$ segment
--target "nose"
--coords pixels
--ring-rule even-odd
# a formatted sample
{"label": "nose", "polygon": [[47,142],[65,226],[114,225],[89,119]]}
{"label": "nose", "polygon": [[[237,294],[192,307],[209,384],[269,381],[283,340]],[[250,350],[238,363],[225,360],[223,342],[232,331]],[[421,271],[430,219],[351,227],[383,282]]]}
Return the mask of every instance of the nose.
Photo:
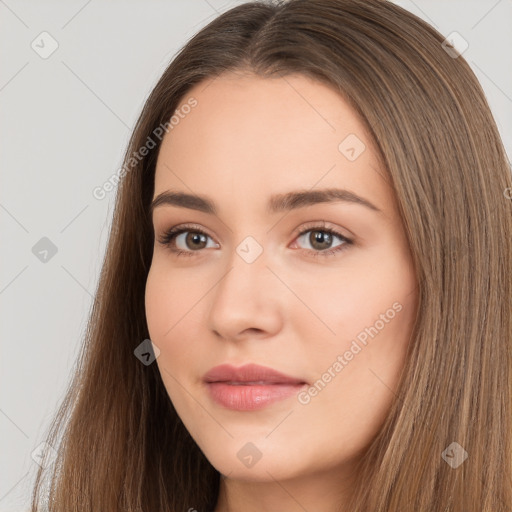
{"label": "nose", "polygon": [[218,337],[228,340],[240,341],[245,338],[262,338],[275,335],[282,328],[282,300],[284,292],[284,286],[268,267],[264,253],[250,263],[238,254],[234,252],[227,265],[224,273],[210,295],[210,304],[208,319],[209,327]]}

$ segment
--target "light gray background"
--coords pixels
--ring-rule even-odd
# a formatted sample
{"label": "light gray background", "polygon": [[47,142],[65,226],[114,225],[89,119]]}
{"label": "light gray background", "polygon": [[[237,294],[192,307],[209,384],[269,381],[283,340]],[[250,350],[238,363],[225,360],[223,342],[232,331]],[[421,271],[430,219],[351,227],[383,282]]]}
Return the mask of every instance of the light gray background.
{"label": "light gray background", "polygon": [[[173,55],[191,36],[220,13],[243,2],[214,0],[132,1],[86,1],[48,2],[0,0],[0,121],[1,157],[0,219],[2,242],[0,277],[1,334],[0,441],[1,472],[0,481],[0,512],[26,511],[37,464],[30,455],[42,441],[45,430],[63,395],[80,345],[106,245],[115,191],[102,200],[94,199],[92,189],[103,184],[119,167],[131,129],[147,96]],[[512,69],[510,53],[512,46],[512,0],[445,1],[405,0],[396,2],[433,25],[445,36],[457,30],[470,44],[464,54],[484,88],[510,157],[512,153]],[[45,30],[58,42],[58,49],[45,60],[30,45]],[[44,264],[31,250],[42,237],[50,238],[58,252]]]}

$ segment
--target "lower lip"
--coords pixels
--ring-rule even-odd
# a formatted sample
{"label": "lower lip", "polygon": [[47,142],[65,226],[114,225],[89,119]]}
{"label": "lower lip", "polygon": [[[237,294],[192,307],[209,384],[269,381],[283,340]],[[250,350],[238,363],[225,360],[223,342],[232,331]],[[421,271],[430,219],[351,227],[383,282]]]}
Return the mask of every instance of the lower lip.
{"label": "lower lip", "polygon": [[261,409],[273,403],[287,398],[298,393],[305,384],[279,384],[257,385],[236,385],[223,382],[217,382],[213,383],[207,383],[208,390],[214,401],[228,409],[242,411],[249,411]]}

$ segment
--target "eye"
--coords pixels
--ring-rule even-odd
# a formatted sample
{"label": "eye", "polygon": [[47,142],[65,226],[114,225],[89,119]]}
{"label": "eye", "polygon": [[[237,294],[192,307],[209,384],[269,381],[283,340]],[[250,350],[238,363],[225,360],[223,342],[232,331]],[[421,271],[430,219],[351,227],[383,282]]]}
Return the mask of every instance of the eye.
{"label": "eye", "polygon": [[[312,249],[308,249],[308,253],[312,251],[312,256],[316,257],[320,256],[324,257],[333,255],[344,250],[354,242],[332,228],[326,228],[324,224],[303,229],[298,235],[297,240],[304,238]],[[332,248],[332,244],[336,237],[342,242]],[[309,233],[309,236],[304,236]]]}
{"label": "eye", "polygon": [[[181,225],[183,226],[169,228],[158,241],[178,256],[193,256],[195,252],[205,248],[204,244],[209,235],[199,228],[193,225]],[[176,248],[176,245],[181,242],[185,244],[185,249]],[[189,244],[193,249],[189,251],[186,245]],[[188,235],[183,237],[182,235]]]}
{"label": "eye", "polygon": [[[298,240],[304,237],[311,247],[310,249],[301,249],[315,257],[324,256],[322,257],[333,255],[345,249],[354,242],[332,228],[326,228],[325,223],[321,223],[301,230],[295,240]],[[194,225],[183,225],[176,227],[170,228],[158,240],[159,243],[168,248],[177,256],[193,256],[203,249],[208,248],[207,243],[210,236],[200,228]],[[342,242],[332,248],[332,243],[335,238],[339,239]],[[214,247],[218,248],[220,244],[214,244]],[[180,249],[179,244],[184,245],[184,247]],[[312,233],[307,237],[304,236],[308,233]]]}

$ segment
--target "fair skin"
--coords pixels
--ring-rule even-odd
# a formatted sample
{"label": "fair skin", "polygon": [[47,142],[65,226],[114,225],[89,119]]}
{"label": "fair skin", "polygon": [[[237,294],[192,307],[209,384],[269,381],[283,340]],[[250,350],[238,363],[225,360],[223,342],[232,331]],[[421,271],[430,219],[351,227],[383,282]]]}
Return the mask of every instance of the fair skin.
{"label": "fair skin", "polygon": [[[407,239],[397,209],[396,198],[364,126],[349,105],[330,87],[299,74],[270,79],[230,72],[197,85],[186,94],[181,105],[193,96],[198,103],[163,139],[156,166],[154,197],[169,190],[206,197],[216,204],[216,214],[164,203],[153,210],[155,241],[153,258],[146,286],[146,312],[150,338],[160,351],[156,362],[173,405],[198,446],[222,476],[216,512],[336,510],[346,501],[357,478],[353,467],[381,427],[393,399],[404,363],[417,307],[417,284]],[[306,381],[306,391],[323,378],[323,388],[290,397],[255,411],[230,410],[212,400],[201,377],[212,367],[226,362],[236,366],[254,362]],[[345,189],[371,202],[379,211],[354,202],[322,202],[274,213],[266,209],[270,196],[296,191],[314,191],[333,188]],[[208,234],[203,237],[192,228],[174,239],[174,248],[191,253],[179,256],[160,242],[166,230],[191,222]],[[337,146],[352,133],[367,147],[352,162]],[[251,264],[236,249],[250,235],[263,251]],[[250,441],[262,456],[249,468],[237,453]],[[354,356],[347,354],[355,339],[374,325],[374,333]],[[327,236],[331,228],[353,242],[336,253],[321,254],[347,243],[337,235]],[[343,358],[343,369],[333,364]]]}

